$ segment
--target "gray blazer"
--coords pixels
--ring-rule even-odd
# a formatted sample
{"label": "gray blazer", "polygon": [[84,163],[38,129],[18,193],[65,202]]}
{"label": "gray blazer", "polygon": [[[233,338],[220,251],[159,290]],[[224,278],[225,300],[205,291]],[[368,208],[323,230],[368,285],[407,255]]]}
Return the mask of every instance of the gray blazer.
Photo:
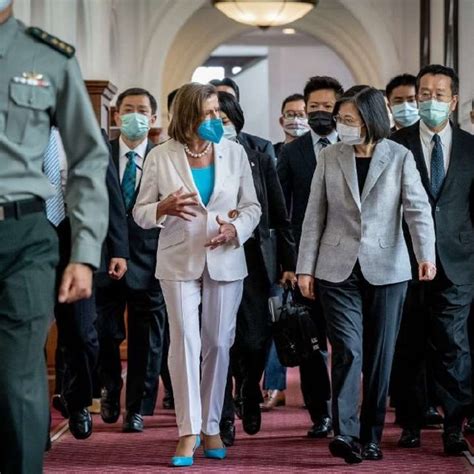
{"label": "gray blazer", "polygon": [[407,222],[417,262],[435,262],[435,235],[430,206],[411,152],[404,147],[388,139],[383,139],[376,145],[363,191],[360,196],[353,147],[342,143],[337,143],[321,151],[311,187],[311,192],[304,220],[296,273],[313,275],[318,278],[336,283],[348,279],[358,259],[365,279],[373,285],[386,285],[411,279],[410,259],[402,230],[402,214]]}

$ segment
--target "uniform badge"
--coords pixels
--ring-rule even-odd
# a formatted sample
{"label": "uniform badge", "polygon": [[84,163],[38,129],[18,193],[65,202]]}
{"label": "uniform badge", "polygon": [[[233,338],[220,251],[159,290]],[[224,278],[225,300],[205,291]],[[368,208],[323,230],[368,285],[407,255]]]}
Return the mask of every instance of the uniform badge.
{"label": "uniform badge", "polygon": [[237,209],[233,209],[228,212],[228,216],[231,221],[235,220],[239,215],[240,213]]}
{"label": "uniform badge", "polygon": [[13,82],[38,87],[44,87],[42,88],[50,87],[51,84],[46,80],[44,78],[43,74],[36,73],[32,72],[23,72],[21,77],[17,76],[13,78]]}

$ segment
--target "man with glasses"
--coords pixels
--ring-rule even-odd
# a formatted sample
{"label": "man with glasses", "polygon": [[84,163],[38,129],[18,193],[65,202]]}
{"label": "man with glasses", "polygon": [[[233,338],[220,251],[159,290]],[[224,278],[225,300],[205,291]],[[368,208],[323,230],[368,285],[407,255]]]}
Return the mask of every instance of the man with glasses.
{"label": "man with glasses", "polygon": [[289,143],[300,137],[309,131],[308,121],[305,107],[304,96],[300,94],[296,93],[285,98],[282,104],[281,115],[279,122],[285,134],[285,140],[277,143],[273,145],[277,159],[284,145]]}
{"label": "man with glasses", "polygon": [[[318,155],[322,149],[329,145],[336,143],[338,139],[332,114],[336,101],[343,93],[343,89],[340,83],[332,77],[316,76],[309,79],[304,90],[305,108],[311,130],[282,148],[277,164],[277,169],[291,219],[292,227],[297,248],[301,237],[302,225],[310,192],[312,178],[316,167]],[[326,342],[326,330],[321,305],[319,299],[314,300],[304,299],[300,296],[303,303],[310,307],[314,322],[318,327],[321,351],[306,361],[300,367],[301,385],[305,404],[308,409],[313,425],[308,432],[308,436],[314,438],[325,438],[332,430],[332,425],[329,407],[330,393],[330,384],[326,362],[327,351]]]}
{"label": "man with glasses", "polygon": [[471,304],[474,276],[474,228],[473,224],[474,208],[474,137],[455,126],[450,120],[451,113],[456,109],[458,98],[459,78],[453,69],[439,65],[431,65],[423,68],[417,76],[417,96],[421,121],[394,134],[392,138],[412,151],[433,211],[435,223],[437,246],[437,276],[433,281],[420,284],[418,297],[422,300],[429,314],[427,324],[420,326],[417,333],[413,335],[410,351],[411,359],[405,365],[405,390],[400,394],[399,419],[403,431],[398,445],[408,448],[420,446],[420,430],[426,401],[421,399],[417,385],[427,352],[432,361],[436,393],[441,403],[445,417],[443,439],[445,454],[458,455],[469,448],[461,433],[462,424],[471,400],[471,362],[467,329],[467,321]]}

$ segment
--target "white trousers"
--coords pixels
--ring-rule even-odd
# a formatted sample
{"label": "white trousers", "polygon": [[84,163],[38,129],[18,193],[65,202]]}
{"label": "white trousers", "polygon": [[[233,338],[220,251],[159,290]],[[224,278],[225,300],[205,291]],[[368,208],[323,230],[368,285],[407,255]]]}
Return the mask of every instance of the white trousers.
{"label": "white trousers", "polygon": [[[168,314],[170,331],[170,344],[168,360],[174,396],[177,423],[180,436],[203,433],[209,435],[215,435],[220,432],[219,425],[223,404],[229,361],[229,352],[235,338],[236,316],[242,297],[243,280],[228,282],[215,281],[210,278],[206,268],[201,279],[188,281],[160,280]],[[199,307],[202,299],[201,328],[199,320]],[[200,363],[201,351],[203,361]]]}

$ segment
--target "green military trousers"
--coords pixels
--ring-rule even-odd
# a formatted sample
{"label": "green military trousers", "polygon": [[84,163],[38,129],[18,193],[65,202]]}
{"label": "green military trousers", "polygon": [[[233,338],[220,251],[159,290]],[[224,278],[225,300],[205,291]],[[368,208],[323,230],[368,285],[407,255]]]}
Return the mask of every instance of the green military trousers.
{"label": "green military trousers", "polygon": [[43,213],[34,213],[14,219],[0,221],[0,473],[5,474],[40,474],[43,470],[43,456],[47,438],[49,416],[46,372],[44,348],[55,302],[55,270],[58,260],[58,244],[56,234]]}

